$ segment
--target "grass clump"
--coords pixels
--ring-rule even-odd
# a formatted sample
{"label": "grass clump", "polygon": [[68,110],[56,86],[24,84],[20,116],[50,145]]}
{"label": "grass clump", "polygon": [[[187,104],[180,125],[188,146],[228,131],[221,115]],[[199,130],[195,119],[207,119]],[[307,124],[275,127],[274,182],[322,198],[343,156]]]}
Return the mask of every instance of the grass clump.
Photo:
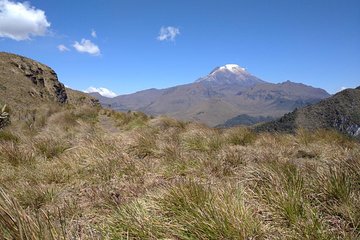
{"label": "grass clump", "polygon": [[0,145],[0,155],[2,159],[14,166],[18,166],[24,164],[31,164],[35,160],[34,155],[34,153],[32,149],[25,146],[20,146],[19,144],[12,142],[6,142]]}
{"label": "grass clump", "polygon": [[11,132],[6,130],[0,130],[0,142],[3,141],[3,142],[7,142],[11,141],[16,143],[19,142],[19,137],[15,135]]}
{"label": "grass clump", "polygon": [[121,129],[129,130],[144,127],[150,119],[147,115],[141,112],[136,112],[128,111],[127,113],[121,112],[112,112],[111,115],[115,120],[117,122],[117,126],[123,128]]}
{"label": "grass clump", "polygon": [[111,233],[114,238],[128,237],[136,239],[163,238],[188,239],[248,239],[261,237],[263,234],[260,223],[248,208],[246,208],[242,196],[241,189],[224,186],[223,190],[210,188],[198,183],[192,182],[185,182],[171,187],[167,189],[159,196],[151,197],[151,200],[137,201],[119,209],[116,215],[111,229]]}
{"label": "grass clump", "polygon": [[217,129],[205,129],[199,128],[201,129],[193,129],[184,134],[183,139],[183,144],[186,149],[195,151],[204,152],[213,152],[219,150],[223,145],[224,141],[223,137]]}
{"label": "grass clump", "polygon": [[61,138],[59,139],[53,136],[46,136],[48,137],[43,137],[36,140],[34,144],[36,149],[47,159],[51,159],[55,157],[57,157],[70,147],[70,144],[67,142],[62,140]]}
{"label": "grass clump", "polygon": [[144,158],[150,156],[155,156],[157,152],[156,138],[157,132],[152,129],[147,129],[140,132],[137,132],[135,138],[135,142],[130,148],[130,152],[134,153],[137,157],[142,158]]}
{"label": "grass clump", "polygon": [[76,109],[74,113],[75,117],[89,123],[94,124],[97,122],[98,122],[98,114],[100,109],[93,107],[83,107],[80,109]]}
{"label": "grass clump", "polygon": [[0,187],[0,238],[8,240],[14,239],[25,240],[30,240],[47,239],[54,240],[60,237],[56,229],[50,222],[50,220],[46,214],[42,212],[36,217],[32,216],[25,211],[23,209],[18,203],[15,199],[10,196]]}
{"label": "grass clump", "polygon": [[260,196],[270,207],[274,213],[278,214],[280,218],[277,220],[285,220],[289,225],[296,224],[298,220],[304,217],[306,204],[304,197],[304,180],[302,175],[299,171],[296,166],[290,163],[268,162],[270,163],[264,163],[265,165],[261,167],[262,171],[255,173],[260,179],[257,185],[258,196]]}
{"label": "grass clump", "polygon": [[234,145],[238,145],[245,146],[254,143],[256,139],[256,134],[249,129],[247,128],[241,127],[237,127],[235,128],[229,129],[226,134],[226,139],[230,144]]}

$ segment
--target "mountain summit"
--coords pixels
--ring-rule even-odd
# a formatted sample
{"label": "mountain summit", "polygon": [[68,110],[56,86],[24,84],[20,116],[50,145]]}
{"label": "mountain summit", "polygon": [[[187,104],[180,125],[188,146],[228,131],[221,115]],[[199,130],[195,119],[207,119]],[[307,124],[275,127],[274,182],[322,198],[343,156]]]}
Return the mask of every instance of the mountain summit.
{"label": "mountain summit", "polygon": [[220,67],[216,67],[210,74],[210,75],[215,74],[219,72],[224,72],[228,71],[232,73],[237,74],[246,72],[246,69],[236,64],[227,64],[225,65]]}
{"label": "mountain summit", "polygon": [[199,79],[192,83],[173,87],[165,89],[150,89],[131,94],[118,96],[114,98],[107,98],[103,97],[99,98],[100,102],[105,106],[110,107],[119,111],[126,111],[131,110],[144,112],[151,115],[167,115],[178,119],[185,120],[199,121],[210,126],[214,126],[225,123],[226,121],[239,115],[245,116],[249,118],[263,119],[268,117],[280,117],[296,108],[320,101],[322,99],[330,96],[326,91],[301,84],[288,81],[284,83],[276,84],[266,82],[254,76],[238,65],[234,64],[229,64],[216,68],[206,76]]}
{"label": "mountain summit", "polygon": [[224,84],[232,84],[241,85],[247,87],[253,86],[260,83],[265,83],[264,81],[254,76],[248,72],[247,73],[246,69],[236,64],[226,64],[226,65],[219,67],[215,68],[214,70],[210,72],[210,74],[195,81],[196,82],[210,82],[223,85]]}

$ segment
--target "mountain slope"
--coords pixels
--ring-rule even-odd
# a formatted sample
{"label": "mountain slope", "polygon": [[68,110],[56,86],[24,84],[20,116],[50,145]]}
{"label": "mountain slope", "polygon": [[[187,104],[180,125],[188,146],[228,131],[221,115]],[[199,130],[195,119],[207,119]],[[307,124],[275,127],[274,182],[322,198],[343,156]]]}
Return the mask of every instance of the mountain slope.
{"label": "mountain slope", "polygon": [[51,102],[66,103],[68,99],[64,85],[58,81],[56,73],[52,69],[45,65],[24,57],[12,54],[1,52],[0,55],[0,99],[7,102],[13,109],[18,109],[20,105],[35,105],[44,102]]}
{"label": "mountain slope", "polygon": [[254,125],[260,123],[269,122],[274,120],[274,118],[267,116],[268,117],[260,116],[256,117],[250,116],[246,114],[242,114],[228,120],[223,124],[218,125],[215,127],[220,128],[228,128],[237,126],[241,125],[245,126],[249,126]]}
{"label": "mountain slope", "polygon": [[53,69],[43,64],[28,58],[10,53],[0,52],[0,106],[6,104],[9,108],[13,116],[20,120],[30,118],[28,117],[34,118],[36,111],[44,110],[45,111],[51,106],[59,105],[64,106],[68,104],[77,105],[98,105],[97,100],[84,93],[70,89],[66,89],[64,85],[58,80],[57,75]]}
{"label": "mountain slope", "polygon": [[294,132],[296,129],[301,128],[310,129],[310,130],[323,128],[326,129],[335,129],[343,133],[360,138],[360,89],[359,87],[355,89],[347,89],[340,92],[335,95],[316,104],[312,105],[296,110],[291,113],[287,114],[278,120],[258,126],[256,129],[259,131],[277,131]]}
{"label": "mountain slope", "polygon": [[228,64],[224,66],[216,68],[208,75],[197,80],[193,83],[177,86],[165,89],[151,89],[142,91],[132,94],[124,95],[113,98],[98,98],[103,105],[109,106],[115,110],[124,111],[130,110],[141,111],[151,115],[167,115],[182,120],[189,120],[202,122],[210,126],[215,126],[239,115],[244,114],[254,117],[264,116],[279,117],[295,108],[307,105],[318,101],[329,96],[326,91],[301,84],[293,83],[289,81],[281,84],[274,84],[266,82],[254,76],[239,66],[234,64]]}

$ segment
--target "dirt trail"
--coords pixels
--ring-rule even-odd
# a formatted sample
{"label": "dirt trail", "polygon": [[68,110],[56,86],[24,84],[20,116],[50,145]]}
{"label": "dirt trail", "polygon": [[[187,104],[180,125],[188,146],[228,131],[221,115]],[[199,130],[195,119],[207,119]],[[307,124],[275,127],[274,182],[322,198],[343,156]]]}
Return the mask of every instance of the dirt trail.
{"label": "dirt trail", "polygon": [[99,126],[104,130],[102,131],[109,133],[107,134],[117,135],[121,133],[121,131],[116,125],[115,121],[109,117],[105,115],[100,115],[99,118]]}

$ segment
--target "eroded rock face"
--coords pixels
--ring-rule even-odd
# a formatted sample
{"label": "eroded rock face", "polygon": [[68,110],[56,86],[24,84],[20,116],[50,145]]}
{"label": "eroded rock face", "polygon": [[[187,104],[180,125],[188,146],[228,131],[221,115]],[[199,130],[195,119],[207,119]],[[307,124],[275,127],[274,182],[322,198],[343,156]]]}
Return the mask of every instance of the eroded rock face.
{"label": "eroded rock face", "polygon": [[358,128],[354,135],[355,137],[359,137],[360,135],[360,127],[358,127]]}
{"label": "eroded rock face", "polygon": [[360,125],[357,124],[351,121],[351,119],[347,116],[340,115],[334,122],[333,127],[341,132],[346,133],[351,136],[357,137],[360,133]]}
{"label": "eroded rock face", "polygon": [[65,87],[58,79],[57,75],[54,70],[44,65],[32,60],[22,57],[14,55],[11,60],[11,64],[19,70],[32,82],[34,86],[27,91],[32,96],[36,95],[42,98],[49,97],[61,103],[66,103],[67,99],[67,95],[66,92]]}

